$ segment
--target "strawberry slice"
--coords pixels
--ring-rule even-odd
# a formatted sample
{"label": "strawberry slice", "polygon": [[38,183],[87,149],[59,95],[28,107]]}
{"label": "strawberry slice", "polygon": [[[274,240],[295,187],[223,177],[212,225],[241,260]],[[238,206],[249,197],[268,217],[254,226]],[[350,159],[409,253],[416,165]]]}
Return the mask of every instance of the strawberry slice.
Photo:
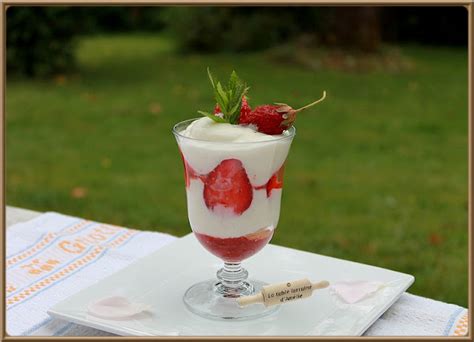
{"label": "strawberry slice", "polygon": [[186,188],[188,188],[190,183],[190,179],[187,171],[188,167],[188,165],[181,150],[180,149],[180,154],[183,164],[184,168],[184,172],[185,184]]}
{"label": "strawberry slice", "polygon": [[253,197],[253,190],[246,172],[241,161],[236,159],[225,159],[208,174],[204,181],[204,186],[203,195],[206,206],[211,210],[215,210],[219,206],[232,210],[235,214],[240,215],[249,208]]}
{"label": "strawberry slice", "polygon": [[273,189],[279,189],[283,188],[283,183],[284,167],[284,163],[279,170],[270,178],[266,185],[267,198],[268,196],[269,198]]}
{"label": "strawberry slice", "polygon": [[186,188],[188,188],[190,184],[190,180],[193,179],[199,179],[203,176],[198,175],[196,171],[191,167],[184,157],[184,156],[180,149],[180,153],[183,163],[184,167],[184,171],[185,183]]}

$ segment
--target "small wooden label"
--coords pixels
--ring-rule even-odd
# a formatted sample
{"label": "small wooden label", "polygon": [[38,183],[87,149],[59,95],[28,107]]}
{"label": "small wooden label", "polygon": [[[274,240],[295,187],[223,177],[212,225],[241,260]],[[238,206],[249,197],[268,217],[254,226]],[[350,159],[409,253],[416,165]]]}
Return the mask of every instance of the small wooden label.
{"label": "small wooden label", "polygon": [[313,290],[313,286],[311,282],[307,279],[300,279],[302,280],[297,280],[283,283],[265,286],[262,289],[263,300],[265,305],[268,306],[283,304],[287,302],[305,298],[311,296]]}

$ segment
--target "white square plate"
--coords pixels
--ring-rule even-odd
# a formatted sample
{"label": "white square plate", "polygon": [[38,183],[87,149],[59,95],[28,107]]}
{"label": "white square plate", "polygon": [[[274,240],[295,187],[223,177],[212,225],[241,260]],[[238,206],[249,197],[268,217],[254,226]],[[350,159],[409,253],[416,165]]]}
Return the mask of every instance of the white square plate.
{"label": "white square plate", "polygon": [[[206,251],[197,241],[192,233],[163,247],[154,253],[135,262],[129,266],[70,297],[51,308],[48,312],[51,316],[120,335],[130,336],[185,335],[242,335],[246,336],[267,335],[289,336],[316,335],[360,335],[379,317],[383,314],[414,281],[413,276],[381,268],[268,244],[259,254],[244,262],[244,267],[248,270],[251,277],[271,283],[307,278],[312,281],[325,280],[331,282],[351,280],[382,281],[387,285],[374,294],[355,304],[345,304],[328,289],[316,291],[310,298],[282,305],[277,313],[260,319],[236,322],[208,320],[192,314],[185,308],[182,297],[186,289],[196,282],[215,277],[215,273],[223,263]],[[127,320],[110,320],[94,317],[87,313],[88,303],[111,295],[122,295],[130,300],[151,305],[153,309],[149,312],[144,312]]]}

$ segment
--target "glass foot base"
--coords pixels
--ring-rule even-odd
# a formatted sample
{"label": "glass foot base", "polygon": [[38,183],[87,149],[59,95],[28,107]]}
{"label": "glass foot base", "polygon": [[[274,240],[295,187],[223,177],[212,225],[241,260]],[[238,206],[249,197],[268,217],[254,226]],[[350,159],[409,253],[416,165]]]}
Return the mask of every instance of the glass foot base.
{"label": "glass foot base", "polygon": [[262,286],[267,285],[266,283],[254,280],[246,280],[234,291],[222,285],[222,282],[216,281],[216,279],[201,282],[194,285],[187,290],[184,296],[183,300],[187,308],[193,313],[206,318],[220,320],[248,320],[258,318],[272,314],[279,310],[279,306],[266,307],[262,304],[255,304],[244,307],[240,307],[236,300],[239,296],[255,294],[261,290]]}

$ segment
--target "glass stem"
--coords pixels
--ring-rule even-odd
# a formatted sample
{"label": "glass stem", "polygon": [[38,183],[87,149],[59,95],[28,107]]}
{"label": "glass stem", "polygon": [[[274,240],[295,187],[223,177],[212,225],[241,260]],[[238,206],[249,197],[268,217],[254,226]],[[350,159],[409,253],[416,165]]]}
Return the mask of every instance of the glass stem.
{"label": "glass stem", "polygon": [[226,297],[238,297],[244,295],[248,295],[253,293],[253,286],[246,281],[248,277],[248,271],[241,267],[241,263],[237,263],[225,262],[224,267],[220,269],[217,273],[217,277],[219,281],[215,285],[216,291],[220,293]]}
{"label": "glass stem", "polygon": [[241,263],[233,263],[225,262],[224,267],[217,272],[217,277],[222,283],[225,286],[233,288],[237,288],[242,285],[242,284],[248,277],[248,273],[245,269],[241,267]]}

